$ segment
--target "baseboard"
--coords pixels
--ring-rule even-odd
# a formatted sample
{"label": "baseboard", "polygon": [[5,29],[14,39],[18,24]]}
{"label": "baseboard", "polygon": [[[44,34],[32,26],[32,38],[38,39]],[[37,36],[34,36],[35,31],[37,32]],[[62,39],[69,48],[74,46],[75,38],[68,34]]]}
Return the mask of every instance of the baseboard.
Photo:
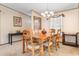
{"label": "baseboard", "polygon": [[9,43],[3,43],[5,44],[0,44],[0,46],[8,44]]}
{"label": "baseboard", "polygon": [[[10,43],[3,43],[5,44],[0,44],[0,46],[6,45]],[[23,40],[18,40],[16,41],[11,42],[13,43],[18,42]],[[62,43],[61,41],[60,43]],[[78,46],[79,48],[79,45]]]}
{"label": "baseboard", "polygon": [[[6,45],[10,43],[3,43],[5,44],[0,44],[0,46]],[[18,42],[23,40],[18,40],[16,41],[11,42],[13,43]]]}

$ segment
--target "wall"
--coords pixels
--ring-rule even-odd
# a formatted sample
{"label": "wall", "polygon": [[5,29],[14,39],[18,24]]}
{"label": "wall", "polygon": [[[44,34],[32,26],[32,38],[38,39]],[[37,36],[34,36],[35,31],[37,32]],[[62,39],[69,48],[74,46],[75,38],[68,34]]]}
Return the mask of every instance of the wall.
{"label": "wall", "polygon": [[[79,32],[79,9],[76,9],[72,10],[61,12],[62,13],[66,16],[63,18],[63,30],[62,28],[63,32],[68,33],[74,34],[75,33]],[[78,46],[79,44],[79,38],[78,40]],[[72,41],[74,41],[73,39]]]}
{"label": "wall", "polygon": [[0,44],[1,42],[1,11],[0,13]]}
{"label": "wall", "polygon": [[[62,14],[62,13],[66,16],[64,17],[63,18],[63,23],[62,26],[63,24],[62,30],[63,32],[68,33],[74,33],[72,34],[79,32],[79,17],[78,19],[79,15],[79,9],[72,9],[74,10],[70,10],[56,13],[57,14]],[[42,27],[45,28],[49,28],[50,24],[49,26],[49,21],[44,19],[42,21]]]}
{"label": "wall", "polygon": [[[16,32],[16,30],[21,30],[21,31],[26,28],[31,28],[31,17],[28,16],[18,12],[5,7],[1,5],[0,4],[1,16],[0,14],[1,20],[0,18],[1,22],[0,24],[1,24],[0,30],[2,31],[0,31],[1,35],[0,34],[1,38],[1,43],[0,44],[3,44],[8,42],[8,33],[12,32]],[[17,16],[22,17],[22,27],[14,27],[13,24],[13,16]],[[21,40],[21,35],[18,39],[18,37],[13,37],[13,40],[17,40]],[[28,21],[27,22],[27,20],[28,20]],[[17,39],[15,39],[15,38],[16,38]]]}
{"label": "wall", "polygon": [[50,28],[50,24],[49,20],[48,20],[44,18],[42,18],[42,30],[43,28],[47,30]]}
{"label": "wall", "polygon": [[[79,32],[79,9],[72,9],[74,10],[70,10],[56,13],[57,14],[62,14],[62,13],[66,16],[62,18],[62,31],[66,33],[69,33],[74,34],[78,32]],[[42,27],[47,29],[47,27],[48,29],[50,25],[49,24],[48,20],[43,19],[42,22]],[[79,43],[79,38],[78,40],[78,45]]]}
{"label": "wall", "polygon": [[68,33],[74,33],[72,34],[79,32],[79,17],[78,19],[79,15],[79,9],[72,9],[74,10],[64,11],[57,14],[62,14],[62,13],[66,16],[64,17],[63,18],[63,30],[62,28],[63,32]]}

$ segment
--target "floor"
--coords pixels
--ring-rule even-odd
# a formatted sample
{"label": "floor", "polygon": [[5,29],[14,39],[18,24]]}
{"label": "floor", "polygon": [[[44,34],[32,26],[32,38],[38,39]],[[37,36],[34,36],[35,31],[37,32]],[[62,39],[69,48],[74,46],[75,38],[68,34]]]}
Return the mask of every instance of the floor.
{"label": "floor", "polygon": [[[32,54],[23,53],[25,54],[22,53],[22,41],[17,42],[13,43],[13,45],[9,45],[9,44],[1,46],[0,47],[0,56],[28,56]],[[61,44],[59,49],[55,50],[57,49],[53,49],[53,54],[52,52],[51,56],[79,56],[79,48],[69,46],[63,45]],[[49,55],[47,54],[47,52],[45,56]],[[36,56],[38,56],[37,54]]]}

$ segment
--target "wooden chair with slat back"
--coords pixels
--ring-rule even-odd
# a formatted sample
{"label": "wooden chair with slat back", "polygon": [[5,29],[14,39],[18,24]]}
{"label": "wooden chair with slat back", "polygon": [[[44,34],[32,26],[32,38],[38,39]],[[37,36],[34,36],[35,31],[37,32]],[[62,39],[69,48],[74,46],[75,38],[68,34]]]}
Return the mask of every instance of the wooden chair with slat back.
{"label": "wooden chair with slat back", "polygon": [[60,44],[60,29],[57,30],[56,39],[56,49],[60,47],[59,42]]}
{"label": "wooden chair with slat back", "polygon": [[[32,34],[32,30],[28,29],[30,30],[23,30],[22,43],[23,41],[23,53],[28,52],[28,50],[32,51],[32,55],[34,55],[34,50],[33,43]],[[29,42],[30,42],[31,48],[30,50],[29,46]]]}
{"label": "wooden chair with slat back", "polygon": [[32,55],[33,57],[35,55],[34,50],[34,46],[33,37],[33,33],[32,29],[29,29],[30,33],[31,44],[32,48],[31,47]]}
{"label": "wooden chair with slat back", "polygon": [[22,40],[23,44],[23,53],[27,52],[25,50],[26,48],[25,43],[27,46],[26,39],[27,31],[25,30],[23,30]]}
{"label": "wooden chair with slat back", "polygon": [[44,47],[44,42],[47,38],[46,31],[44,30],[42,30],[39,36],[40,40],[40,55],[45,55],[44,52],[45,54]]}
{"label": "wooden chair with slat back", "polygon": [[39,38],[37,37],[39,33],[40,32],[36,33],[33,33],[34,36],[32,38],[32,54],[33,56],[37,54],[36,53],[37,51],[39,56],[40,51],[39,53],[40,49]]}
{"label": "wooden chair with slat back", "polygon": [[53,41],[54,37],[55,29],[49,29],[49,40],[48,49],[48,53],[50,56],[53,51]]}

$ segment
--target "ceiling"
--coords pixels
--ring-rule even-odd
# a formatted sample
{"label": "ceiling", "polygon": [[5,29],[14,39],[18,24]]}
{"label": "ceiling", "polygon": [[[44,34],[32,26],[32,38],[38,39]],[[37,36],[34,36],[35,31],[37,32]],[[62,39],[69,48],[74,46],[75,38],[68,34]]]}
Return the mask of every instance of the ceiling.
{"label": "ceiling", "polygon": [[3,3],[1,4],[5,6],[13,9],[28,15],[32,14],[31,13],[31,12],[33,9],[38,11],[39,13],[43,12],[47,9],[51,11],[57,12],[71,9],[79,7],[78,6],[78,4],[76,3]]}

